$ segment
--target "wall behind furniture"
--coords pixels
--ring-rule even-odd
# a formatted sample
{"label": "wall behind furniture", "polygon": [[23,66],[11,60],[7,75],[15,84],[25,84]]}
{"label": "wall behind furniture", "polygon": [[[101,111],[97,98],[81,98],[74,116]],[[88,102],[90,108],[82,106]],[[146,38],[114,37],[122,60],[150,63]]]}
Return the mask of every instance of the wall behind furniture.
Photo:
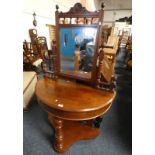
{"label": "wall behind furniture", "polygon": [[105,9],[104,16],[104,24],[109,24],[107,25],[112,26],[114,24],[115,20],[119,20],[117,19],[122,18],[126,16],[126,17],[130,17],[132,14],[132,0],[93,0],[96,2],[95,5],[98,10],[101,6],[101,3],[104,2],[105,2],[105,6],[104,11]]}
{"label": "wall behind furniture", "polygon": [[81,4],[86,7],[87,10],[90,11],[95,11],[96,10],[95,3],[97,1],[91,0],[81,0]]}

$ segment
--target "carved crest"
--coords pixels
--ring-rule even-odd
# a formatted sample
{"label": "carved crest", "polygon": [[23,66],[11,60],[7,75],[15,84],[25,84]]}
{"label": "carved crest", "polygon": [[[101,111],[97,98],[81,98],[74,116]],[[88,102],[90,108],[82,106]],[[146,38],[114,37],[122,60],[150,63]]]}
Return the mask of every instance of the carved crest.
{"label": "carved crest", "polygon": [[72,7],[71,8],[69,12],[74,14],[75,13],[89,13],[89,12],[85,7],[81,7],[83,6],[79,3],[77,3]]}

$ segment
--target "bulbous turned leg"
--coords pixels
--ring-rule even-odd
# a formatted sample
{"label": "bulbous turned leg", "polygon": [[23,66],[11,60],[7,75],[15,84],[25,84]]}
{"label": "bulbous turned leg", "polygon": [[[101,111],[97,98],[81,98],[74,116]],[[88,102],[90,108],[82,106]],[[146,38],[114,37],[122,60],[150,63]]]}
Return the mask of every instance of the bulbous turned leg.
{"label": "bulbous turned leg", "polygon": [[62,152],[63,152],[63,137],[64,139],[63,134],[63,129],[62,131],[63,125],[63,120],[62,120],[58,118],[54,118],[55,133],[55,140],[54,147],[57,151]]}

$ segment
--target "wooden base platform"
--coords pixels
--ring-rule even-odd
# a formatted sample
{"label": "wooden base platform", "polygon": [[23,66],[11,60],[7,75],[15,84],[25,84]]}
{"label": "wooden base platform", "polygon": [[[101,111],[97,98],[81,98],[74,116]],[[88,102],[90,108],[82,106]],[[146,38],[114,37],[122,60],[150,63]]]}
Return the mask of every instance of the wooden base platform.
{"label": "wooden base platform", "polygon": [[70,146],[74,143],[79,140],[89,139],[97,137],[99,134],[99,128],[94,128],[88,125],[83,124],[79,122],[75,121],[62,120],[62,119],[51,116],[53,115],[48,114],[48,119],[50,123],[54,126],[55,130],[55,138],[54,147],[56,151],[62,153],[68,150]]}

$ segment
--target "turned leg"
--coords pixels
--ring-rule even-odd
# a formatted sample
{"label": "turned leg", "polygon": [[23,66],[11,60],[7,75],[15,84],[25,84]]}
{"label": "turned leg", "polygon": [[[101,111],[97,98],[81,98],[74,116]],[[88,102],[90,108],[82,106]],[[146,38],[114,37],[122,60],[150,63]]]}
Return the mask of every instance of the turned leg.
{"label": "turned leg", "polygon": [[64,138],[63,133],[64,135],[63,130],[63,124],[64,124],[63,120],[52,116],[53,115],[48,114],[48,119],[51,124],[52,124],[55,129],[55,137],[54,148],[59,152],[63,152],[63,148],[64,146],[63,142]]}
{"label": "turned leg", "polygon": [[63,120],[62,120],[58,118],[54,118],[55,132],[55,141],[54,145],[55,149],[60,151],[60,153],[63,148],[63,129],[62,131],[63,125]]}

